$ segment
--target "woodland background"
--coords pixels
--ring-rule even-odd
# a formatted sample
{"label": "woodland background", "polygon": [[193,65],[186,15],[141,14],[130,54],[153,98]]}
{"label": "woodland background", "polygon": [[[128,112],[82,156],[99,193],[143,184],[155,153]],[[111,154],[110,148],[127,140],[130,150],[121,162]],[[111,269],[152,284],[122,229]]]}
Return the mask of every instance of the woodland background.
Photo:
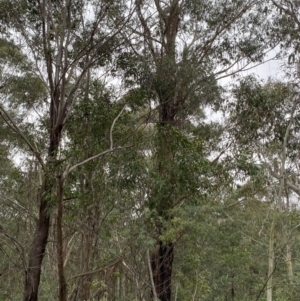
{"label": "woodland background", "polygon": [[[217,301],[300,300],[300,262],[300,218],[298,201],[300,190],[299,132],[300,128],[299,68],[300,34],[300,2],[296,0],[118,0],[0,0],[0,300],[121,301]],[[265,80],[247,70],[268,60],[275,59],[282,61],[280,79],[275,76]],[[209,115],[216,114],[221,117],[212,119]],[[226,86],[219,83],[226,78]]]}

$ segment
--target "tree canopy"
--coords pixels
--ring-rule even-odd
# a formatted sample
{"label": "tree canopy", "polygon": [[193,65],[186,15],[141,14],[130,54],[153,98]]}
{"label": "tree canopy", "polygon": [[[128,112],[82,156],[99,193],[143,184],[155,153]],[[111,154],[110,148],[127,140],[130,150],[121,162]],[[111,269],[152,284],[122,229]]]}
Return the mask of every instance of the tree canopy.
{"label": "tree canopy", "polygon": [[[218,301],[299,300],[300,293],[297,283],[300,271],[298,248],[300,244],[298,199],[300,194],[299,137],[299,6],[298,1],[222,0],[87,1],[83,0],[0,0],[0,217],[0,300],[119,301],[124,300],[147,301]],[[250,71],[253,67],[270,60],[270,54],[282,63],[281,78],[275,76],[265,79]],[[222,84],[222,78],[227,78],[227,85]]]}

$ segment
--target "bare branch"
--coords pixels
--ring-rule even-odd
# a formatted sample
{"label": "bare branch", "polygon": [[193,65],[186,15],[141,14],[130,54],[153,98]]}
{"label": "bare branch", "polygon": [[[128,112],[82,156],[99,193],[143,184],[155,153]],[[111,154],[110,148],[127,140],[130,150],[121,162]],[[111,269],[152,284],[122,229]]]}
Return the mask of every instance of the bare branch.
{"label": "bare branch", "polygon": [[146,40],[153,58],[156,62],[156,51],[155,53],[152,37],[151,32],[148,26],[147,22],[144,17],[141,11],[141,0],[136,0],[136,5],[137,13],[143,28],[145,33],[145,39],[147,36],[147,39]]}
{"label": "bare branch", "polygon": [[284,12],[288,15],[292,17],[297,24],[299,29],[300,27],[300,22],[294,10],[290,10],[277,3],[276,1],[272,0],[272,2],[276,7]]}
{"label": "bare branch", "polygon": [[7,125],[17,134],[24,140],[42,167],[43,169],[44,167],[44,163],[39,152],[38,151],[30,142],[29,140],[18,126],[10,116],[6,110],[5,110],[1,104],[0,105],[0,115]]}
{"label": "bare branch", "polygon": [[86,272],[79,274],[76,275],[71,277],[69,280],[80,277],[91,275],[96,273],[101,272],[107,269],[116,265],[123,260],[121,259],[123,258],[119,258],[119,257],[113,261],[105,266],[98,269]]}
{"label": "bare branch", "polygon": [[110,129],[110,148],[112,151],[113,147],[113,131],[115,124],[122,114],[125,108],[125,105],[113,121],[112,125]]}
{"label": "bare branch", "polygon": [[153,297],[154,301],[158,301],[158,299],[155,286],[153,278],[153,273],[152,273],[150,257],[149,250],[147,250],[147,259],[149,274],[150,279],[152,288]]}
{"label": "bare branch", "polygon": [[71,172],[78,167],[87,163],[99,157],[117,150],[119,150],[131,147],[132,145],[122,147],[118,147],[114,148],[113,145],[113,131],[115,124],[120,117],[123,112],[125,108],[125,105],[113,121],[112,125],[110,129],[110,145],[109,149],[106,150],[91,157],[90,157],[83,161],[79,163],[74,165],[71,167],[67,168],[63,174],[63,178],[64,178]]}

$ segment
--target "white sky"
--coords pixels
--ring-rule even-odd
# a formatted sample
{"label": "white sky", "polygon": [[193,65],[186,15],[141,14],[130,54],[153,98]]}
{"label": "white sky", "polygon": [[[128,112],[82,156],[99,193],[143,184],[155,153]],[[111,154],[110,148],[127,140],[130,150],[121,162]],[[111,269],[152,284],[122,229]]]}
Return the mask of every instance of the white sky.
{"label": "white sky", "polygon": [[[268,54],[266,58],[266,62],[250,69],[240,73],[240,76],[245,76],[255,74],[261,79],[266,81],[269,77],[270,78],[281,80],[285,76],[281,66],[288,63],[282,60],[275,59],[269,60],[276,56],[276,51],[274,50]],[[222,112],[215,112],[209,108],[206,108],[205,111],[208,123],[210,121],[219,122],[223,120]],[[231,84],[235,82],[234,78],[230,76],[218,80],[220,84],[226,86]]]}

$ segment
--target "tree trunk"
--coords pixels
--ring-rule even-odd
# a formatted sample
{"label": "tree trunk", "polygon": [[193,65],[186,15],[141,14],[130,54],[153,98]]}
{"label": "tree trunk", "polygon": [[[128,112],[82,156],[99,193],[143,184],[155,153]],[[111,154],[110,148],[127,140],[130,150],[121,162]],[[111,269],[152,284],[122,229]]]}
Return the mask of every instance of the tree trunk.
{"label": "tree trunk", "polygon": [[38,290],[40,281],[41,267],[44,256],[48,238],[50,225],[50,221],[49,204],[47,199],[51,190],[50,183],[48,187],[48,185],[44,182],[44,188],[42,191],[40,198],[40,203],[39,216],[29,257],[29,261],[28,266],[25,271],[25,283],[23,301],[34,301],[38,300]]}
{"label": "tree trunk", "polygon": [[288,278],[291,285],[293,282],[293,272],[292,255],[292,251],[290,243],[288,241],[286,248],[286,260],[287,268]]}
{"label": "tree trunk", "polygon": [[[182,6],[178,0],[171,1],[166,7],[161,1],[154,1],[156,11],[160,19],[159,25],[160,31],[161,46],[160,50],[155,49],[151,35],[151,31],[147,19],[143,14],[143,0],[137,0],[136,3],[137,14],[145,33],[145,38],[155,65],[154,81],[152,83],[152,88],[155,92],[159,100],[158,147],[156,153],[158,160],[158,165],[157,169],[158,173],[164,177],[167,185],[165,195],[159,195],[159,191],[154,191],[154,201],[149,205],[157,212],[159,217],[164,221],[168,221],[172,218],[169,213],[173,205],[172,193],[173,191],[173,173],[172,168],[174,164],[174,154],[169,143],[174,144],[174,141],[170,141],[170,127],[175,126],[175,117],[180,107],[186,101],[185,97],[181,97],[182,92],[178,85],[178,78],[176,78],[177,65],[176,58],[176,40],[180,21],[180,17]],[[156,297],[161,301],[171,301],[171,284],[172,268],[174,253],[174,243],[168,243],[164,244],[159,237],[166,229],[161,225],[161,221],[158,220],[156,224],[156,231],[158,235],[156,239],[157,249],[151,253],[151,267],[156,294],[152,291],[152,300]]]}
{"label": "tree trunk", "polygon": [[266,290],[267,288],[267,301],[272,301],[273,285],[273,275],[275,268],[275,253],[274,246],[275,230],[275,226],[277,214],[277,208],[274,208],[273,218],[271,226],[269,242],[269,249],[268,272],[268,276]]}
{"label": "tree trunk", "polygon": [[67,285],[66,280],[64,274],[64,260],[63,239],[62,223],[63,213],[63,202],[64,184],[64,180],[62,176],[60,176],[58,180],[57,201],[58,208],[57,217],[57,253],[58,267],[59,289],[59,301],[67,301]]}
{"label": "tree trunk", "polygon": [[30,253],[28,266],[25,271],[25,284],[23,297],[23,301],[38,301],[38,293],[40,281],[41,268],[44,257],[49,234],[51,213],[50,215],[51,204],[53,202],[51,194],[55,184],[55,170],[56,152],[58,148],[61,137],[61,134],[63,126],[59,124],[57,128],[53,127],[57,116],[53,112],[54,100],[51,100],[50,118],[51,122],[50,141],[48,151],[48,162],[44,168],[44,174],[43,185],[41,190],[39,215]]}
{"label": "tree trunk", "polygon": [[[173,111],[168,102],[166,102],[161,105],[160,120],[160,124],[158,129],[159,143],[157,150],[158,164],[158,171],[162,176],[163,174],[166,181],[166,192],[169,196],[161,195],[160,196],[158,191],[154,191],[154,195],[158,194],[158,198],[152,205],[158,213],[159,217],[166,221],[171,219],[169,211],[172,206],[172,185],[173,179],[172,175],[173,171],[172,169],[173,165],[173,154],[171,149],[169,149],[169,144],[168,139],[172,139],[169,129],[173,126],[174,120],[174,116]],[[157,246],[151,255],[151,266],[153,281],[156,293],[155,295],[152,287],[151,297],[154,301],[156,298],[160,301],[171,301],[171,285],[172,269],[174,253],[174,243],[163,243],[159,237],[163,234],[166,230],[159,219],[156,224],[157,240],[156,244]]]}
{"label": "tree trunk", "polygon": [[[290,286],[293,288],[293,267],[292,254],[292,250],[291,243],[289,240],[286,245],[286,258],[287,272]],[[290,213],[290,207],[289,196],[289,192],[287,188],[285,187],[287,199],[286,207],[286,211]],[[291,224],[291,219],[289,216],[289,221],[288,223],[290,228]]]}
{"label": "tree trunk", "polygon": [[[154,284],[156,292],[157,298],[161,301],[171,301],[171,286],[172,268],[174,253],[174,245],[171,243],[165,246],[160,240],[159,245],[156,252],[152,253],[151,264]],[[152,297],[154,295],[152,291]]]}

